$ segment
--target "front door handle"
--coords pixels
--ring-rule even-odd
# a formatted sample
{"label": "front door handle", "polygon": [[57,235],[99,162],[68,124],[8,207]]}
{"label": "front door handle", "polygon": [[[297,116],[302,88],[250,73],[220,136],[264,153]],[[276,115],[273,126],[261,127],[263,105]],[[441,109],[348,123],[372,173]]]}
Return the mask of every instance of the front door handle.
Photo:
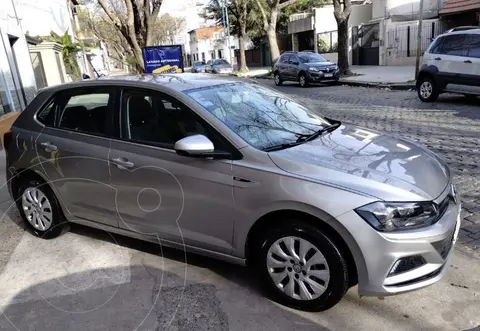
{"label": "front door handle", "polygon": [[111,159],[111,162],[121,169],[133,168],[134,167],[134,163],[129,161],[128,159],[121,157],[119,158],[115,158]]}
{"label": "front door handle", "polygon": [[50,152],[58,150],[58,147],[54,145],[50,142],[44,142],[39,145],[45,149],[45,151]]}
{"label": "front door handle", "polygon": [[465,60],[464,63],[472,63],[472,61],[470,60]]}
{"label": "front door handle", "polygon": [[433,60],[437,60],[437,61],[442,59],[439,57],[438,57]]}

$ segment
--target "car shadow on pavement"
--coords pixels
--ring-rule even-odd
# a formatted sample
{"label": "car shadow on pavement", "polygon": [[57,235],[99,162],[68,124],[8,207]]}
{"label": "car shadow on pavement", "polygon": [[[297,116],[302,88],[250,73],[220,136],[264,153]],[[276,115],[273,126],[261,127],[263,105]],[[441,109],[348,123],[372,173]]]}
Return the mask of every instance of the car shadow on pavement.
{"label": "car shadow on pavement", "polygon": [[[255,276],[249,269],[193,254],[118,235],[112,235],[102,230],[72,224],[70,232],[76,235],[109,242],[130,250],[130,263],[116,267],[87,269],[81,272],[71,273],[26,287],[21,287],[20,293],[6,293],[0,301],[0,306],[4,306],[4,317],[0,316],[0,330],[71,330],[80,328],[84,330],[224,330],[230,329],[259,330],[306,330],[327,331],[333,329],[356,329],[355,314],[361,314],[363,319],[386,319],[390,323],[410,329],[436,329],[429,321],[407,318],[389,305],[385,305],[376,298],[360,299],[354,289],[350,290],[340,304],[326,312],[318,313],[300,312],[277,304],[267,299],[258,285]],[[54,263],[64,264],[67,271],[69,261],[52,258]]]}

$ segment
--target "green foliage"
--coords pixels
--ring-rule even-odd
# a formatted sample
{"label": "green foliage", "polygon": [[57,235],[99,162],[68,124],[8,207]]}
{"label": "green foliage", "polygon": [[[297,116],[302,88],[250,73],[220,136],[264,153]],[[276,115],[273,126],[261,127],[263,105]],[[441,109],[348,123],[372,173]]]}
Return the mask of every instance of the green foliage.
{"label": "green foliage", "polygon": [[62,57],[65,67],[67,74],[72,74],[76,79],[80,79],[78,63],[77,64],[76,54],[81,50],[83,45],[80,43],[76,43],[71,41],[67,31],[61,36],[52,31],[51,30],[50,36],[43,37],[39,37],[40,40],[55,42],[63,46],[62,53]]}
{"label": "green foliage", "polygon": [[318,53],[326,53],[330,51],[330,46],[327,42],[327,41],[322,38],[319,38],[317,42],[317,45]]}

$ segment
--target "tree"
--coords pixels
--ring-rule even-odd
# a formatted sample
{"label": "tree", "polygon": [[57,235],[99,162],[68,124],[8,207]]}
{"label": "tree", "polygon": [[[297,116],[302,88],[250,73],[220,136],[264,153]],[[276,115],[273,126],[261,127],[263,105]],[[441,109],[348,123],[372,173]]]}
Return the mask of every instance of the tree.
{"label": "tree", "polygon": [[349,69],[348,56],[348,23],[349,17],[351,13],[351,0],[333,0],[334,10],[334,15],[337,22],[338,38],[338,64],[340,71],[341,75],[351,74]]}
{"label": "tree", "polygon": [[[260,24],[256,6],[252,0],[232,0],[231,2],[227,2],[228,16],[231,30],[230,31],[231,34],[239,38],[240,66],[240,71],[247,71],[245,56],[245,40],[248,36],[252,39],[261,37],[263,33],[262,25]],[[204,9],[202,17],[208,20],[213,20],[219,25],[224,24],[224,13],[223,0],[211,0]]]}
{"label": "tree", "polygon": [[110,21],[124,39],[133,53],[137,70],[143,71],[145,67],[143,62],[142,47],[154,45],[154,38],[155,24],[162,4],[162,0],[123,0],[96,0],[95,2],[99,4]]}
{"label": "tree", "polygon": [[186,25],[185,17],[174,17],[167,13],[158,18],[157,22],[155,22],[155,26],[153,38],[153,45],[170,44],[174,44],[174,37],[184,30]]}
{"label": "tree", "polygon": [[285,7],[280,11],[279,16],[277,20],[277,33],[282,34],[288,34],[288,24],[290,15],[297,13],[303,12],[310,11],[314,8],[323,7],[330,0],[299,0]]}
{"label": "tree", "polygon": [[280,10],[296,2],[298,0],[289,0],[281,2],[280,0],[255,0],[256,3],[261,15],[263,26],[264,31],[267,37],[270,48],[270,52],[272,64],[276,62],[280,55],[279,47],[278,46],[276,33],[277,21],[279,16]]}

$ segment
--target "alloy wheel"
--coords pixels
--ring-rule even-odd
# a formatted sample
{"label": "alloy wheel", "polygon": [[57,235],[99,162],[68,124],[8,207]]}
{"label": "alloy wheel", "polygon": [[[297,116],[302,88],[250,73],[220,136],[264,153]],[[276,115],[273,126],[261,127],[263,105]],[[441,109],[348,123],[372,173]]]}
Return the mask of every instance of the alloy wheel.
{"label": "alloy wheel", "polygon": [[274,78],[275,78],[275,82],[278,86],[280,83],[280,78],[279,74],[276,74]]}
{"label": "alloy wheel", "polygon": [[319,297],[324,293],[328,286],[330,278],[330,271],[326,259],[319,249],[307,240],[297,237],[290,236],[281,238],[274,242],[268,250],[266,265],[271,279],[279,290],[291,298],[298,300],[313,300]]}
{"label": "alloy wheel", "polygon": [[33,187],[29,187],[22,193],[22,207],[26,217],[29,223],[35,228],[39,230],[44,231],[48,230],[52,226],[53,217],[52,208],[50,202],[47,197],[40,189]]}
{"label": "alloy wheel", "polygon": [[425,81],[421,84],[420,88],[420,92],[421,96],[425,99],[427,99],[431,96],[433,92],[433,88],[432,84],[428,81]]}
{"label": "alloy wheel", "polygon": [[302,87],[305,86],[306,82],[306,79],[304,75],[301,75],[299,79],[299,82]]}

